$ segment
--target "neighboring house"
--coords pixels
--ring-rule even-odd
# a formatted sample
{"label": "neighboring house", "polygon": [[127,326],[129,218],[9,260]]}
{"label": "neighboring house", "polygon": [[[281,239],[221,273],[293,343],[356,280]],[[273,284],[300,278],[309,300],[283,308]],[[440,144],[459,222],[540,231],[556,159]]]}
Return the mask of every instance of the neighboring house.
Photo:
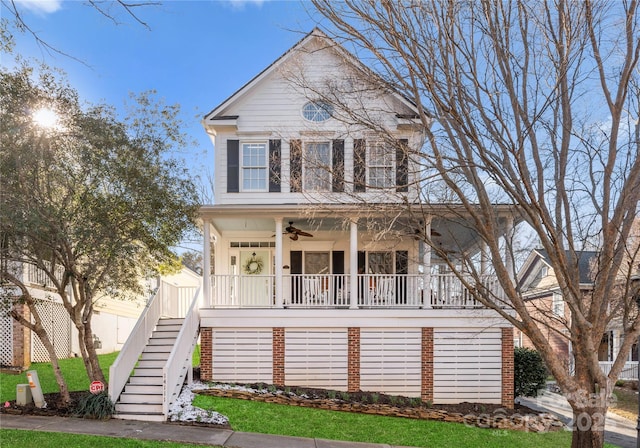
{"label": "neighboring house", "polygon": [[[166,311],[154,301],[139,323],[140,334],[130,339],[111,369],[109,391],[120,418],[163,419],[190,369],[190,354],[199,333],[201,344],[201,379],[221,382],[248,383],[254,382],[335,389],[343,391],[367,390],[416,397],[436,403],[481,402],[513,406],[513,329],[508,322],[478,305],[459,281],[415,234],[430,235],[446,248],[475,252],[479,248],[471,225],[448,205],[419,203],[419,169],[403,150],[407,147],[422,149],[426,131],[418,120],[416,106],[399,95],[379,89],[371,72],[341,47],[316,29],[203,118],[203,124],[215,147],[215,204],[203,206],[200,211],[204,234],[204,273],[202,293],[194,297],[193,308],[179,321],[158,320]],[[362,99],[363,114],[394,135],[393,141],[384,140],[381,135],[353,124],[321,94],[328,88],[353,88],[369,94]],[[495,206],[505,232],[511,231],[515,222],[513,206]],[[488,263],[483,260],[488,285],[496,285]],[[171,345],[159,356],[158,344]],[[135,384],[148,384],[145,395]],[[339,98],[350,102],[349,93]]]}
{"label": "neighboring house", "polygon": [[[73,324],[50,280],[43,272],[31,265],[25,264],[16,271],[36,301],[36,306],[59,359],[80,356],[78,344],[77,330]],[[96,301],[92,321],[92,329],[98,354],[109,353],[120,350],[134,327],[148,300],[149,293],[127,299],[117,299],[104,296]],[[46,362],[50,360],[48,352],[38,337],[32,335],[31,331],[13,319],[7,312],[10,308],[5,308],[0,314],[0,367],[15,370],[25,370],[33,362]],[[146,289],[150,291],[160,288],[192,287],[192,294],[200,285],[202,277],[185,267],[179,274],[146,281]],[[13,308],[23,315],[30,316],[30,310],[26,305],[13,303]]]}
{"label": "neighboring house", "polygon": [[[571,345],[568,338],[571,321],[571,312],[565,302],[546,250],[539,249],[531,252],[518,274],[518,285],[532,316],[544,323],[546,335],[555,352],[565,363],[568,369],[572,367]],[[604,335],[598,348],[598,357],[601,366],[606,373],[610,369],[614,358],[620,347],[624,333],[621,323],[617,320],[613,319]],[[578,268],[580,279],[580,288],[586,295],[593,287],[593,274],[597,259],[598,251],[582,251],[577,253],[578,257]],[[637,379],[637,368],[630,361],[637,361],[635,345],[629,356],[629,365],[624,368],[620,379]],[[530,348],[534,348],[529,338],[523,333],[516,331],[516,345]]]}

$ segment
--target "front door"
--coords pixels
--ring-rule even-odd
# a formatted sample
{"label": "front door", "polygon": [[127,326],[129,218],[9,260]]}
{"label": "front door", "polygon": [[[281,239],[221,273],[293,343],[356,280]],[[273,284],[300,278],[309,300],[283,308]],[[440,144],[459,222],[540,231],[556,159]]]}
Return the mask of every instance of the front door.
{"label": "front door", "polygon": [[241,302],[243,305],[258,306],[271,306],[273,303],[271,291],[271,256],[270,251],[249,249],[240,251],[240,263],[239,267],[240,275],[240,283],[239,285]]}

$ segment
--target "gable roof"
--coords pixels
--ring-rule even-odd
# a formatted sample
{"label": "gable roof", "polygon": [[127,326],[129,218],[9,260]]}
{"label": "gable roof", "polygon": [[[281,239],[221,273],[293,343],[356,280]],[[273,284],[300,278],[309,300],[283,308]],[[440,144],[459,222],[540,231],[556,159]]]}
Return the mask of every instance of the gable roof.
{"label": "gable roof", "polygon": [[[204,116],[202,124],[215,123],[219,120],[229,119],[231,117],[219,116],[227,107],[254,87],[284,64],[296,51],[302,49],[313,39],[319,39],[327,43],[324,48],[331,48],[351,63],[353,67],[365,74],[370,79],[380,79],[380,76],[367,67],[357,58],[349,52],[342,46],[329,37],[316,26],[314,29],[301,39],[277,59],[262,71]],[[418,109],[415,103],[403,95],[387,87],[390,94],[394,96],[401,102],[412,110],[418,113]],[[432,115],[425,111],[430,116]]]}
{"label": "gable roof", "polygon": [[[520,286],[527,284],[530,277],[535,274],[536,267],[541,263],[552,269],[553,269],[548,252],[543,249],[534,249],[520,270],[522,274],[519,277],[518,282]],[[592,272],[592,262],[598,255],[598,251],[579,251],[575,253],[578,257],[578,267],[580,284],[585,286],[589,285],[593,285],[593,280],[591,276]],[[566,254],[569,255],[570,251],[566,251]]]}

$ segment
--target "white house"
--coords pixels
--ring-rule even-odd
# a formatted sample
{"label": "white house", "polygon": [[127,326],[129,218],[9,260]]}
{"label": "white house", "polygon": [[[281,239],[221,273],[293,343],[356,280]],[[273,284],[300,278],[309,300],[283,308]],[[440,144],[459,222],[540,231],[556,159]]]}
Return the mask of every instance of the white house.
{"label": "white house", "polygon": [[[442,245],[471,252],[478,249],[472,228],[451,205],[420,203],[420,169],[406,151],[423,147],[426,124],[418,121],[416,106],[400,95],[381,88],[373,74],[342,47],[316,29],[205,116],[202,122],[215,147],[215,204],[200,207],[204,236],[204,272],[203,287],[184,320],[169,322],[159,317],[167,313],[159,306],[150,308],[139,325],[141,334],[124,349],[111,371],[110,392],[121,418],[163,418],[189,370],[189,356],[199,332],[201,343],[201,379],[225,382],[262,382],[282,385],[372,391],[416,397],[437,403],[470,401],[513,405],[513,329],[504,319],[478,305],[463,286],[422,241],[425,235]],[[505,233],[514,225],[513,207],[495,206]],[[487,286],[495,284],[485,261]],[[162,343],[167,346],[162,356],[153,354]],[[134,377],[127,376],[142,353]],[[360,116],[346,114],[345,105]],[[150,384],[144,391],[134,385]]]}

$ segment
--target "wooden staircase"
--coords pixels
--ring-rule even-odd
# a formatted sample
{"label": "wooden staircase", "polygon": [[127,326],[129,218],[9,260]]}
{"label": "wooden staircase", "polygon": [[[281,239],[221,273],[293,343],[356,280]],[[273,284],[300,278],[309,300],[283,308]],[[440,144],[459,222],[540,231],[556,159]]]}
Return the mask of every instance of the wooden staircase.
{"label": "wooden staircase", "polygon": [[172,350],[184,319],[174,318],[160,318],[152,334],[137,363],[116,404],[116,413],[113,417],[121,419],[153,421],[164,421],[166,418],[163,412],[163,369]]}

